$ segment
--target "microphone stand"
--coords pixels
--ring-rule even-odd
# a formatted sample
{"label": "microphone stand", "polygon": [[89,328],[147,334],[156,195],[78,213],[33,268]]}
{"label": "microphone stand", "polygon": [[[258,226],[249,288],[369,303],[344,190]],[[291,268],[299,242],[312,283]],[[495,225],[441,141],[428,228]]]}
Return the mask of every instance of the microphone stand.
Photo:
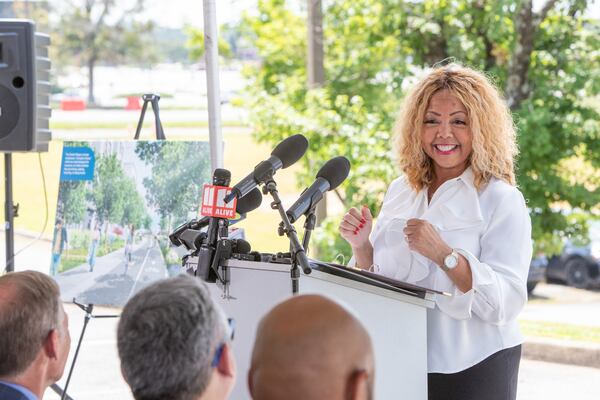
{"label": "microphone stand", "polygon": [[[229,268],[223,264],[224,261],[230,259],[233,251],[232,246],[232,242],[228,238],[228,231],[229,221],[225,219],[220,219],[219,224],[217,238],[211,268],[216,275],[218,279],[223,286],[223,299],[235,299],[230,296],[229,287],[231,280]],[[219,266],[221,269],[222,273],[219,273]]]}
{"label": "microphone stand", "polygon": [[311,234],[314,229],[316,225],[316,205],[308,210],[305,215],[306,216],[304,226],[304,235],[302,244],[307,254],[308,254],[308,251]]}
{"label": "microphone stand", "polygon": [[305,274],[311,274],[311,269],[304,248],[300,242],[296,233],[295,227],[291,224],[279,197],[276,183],[271,176],[270,176],[265,183],[263,190],[263,194],[269,193],[273,198],[274,202],[271,202],[271,208],[278,210],[282,220],[279,229],[279,233],[281,236],[286,235],[290,241],[290,245],[292,265],[291,270],[292,290],[293,294],[297,294],[299,290],[299,280],[300,274],[298,266],[300,266]]}

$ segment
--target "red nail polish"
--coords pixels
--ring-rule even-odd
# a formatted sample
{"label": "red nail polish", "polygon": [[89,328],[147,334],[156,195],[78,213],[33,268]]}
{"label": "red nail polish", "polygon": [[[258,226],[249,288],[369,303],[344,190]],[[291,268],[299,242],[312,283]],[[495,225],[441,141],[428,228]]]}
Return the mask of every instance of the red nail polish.
{"label": "red nail polish", "polygon": [[355,236],[358,232],[358,229],[355,229],[354,232]]}
{"label": "red nail polish", "polygon": [[361,220],[361,224],[365,224],[366,222],[366,221],[363,217]]}
{"label": "red nail polish", "polygon": [[362,222],[361,224],[360,224],[358,229],[362,229],[364,225]]}

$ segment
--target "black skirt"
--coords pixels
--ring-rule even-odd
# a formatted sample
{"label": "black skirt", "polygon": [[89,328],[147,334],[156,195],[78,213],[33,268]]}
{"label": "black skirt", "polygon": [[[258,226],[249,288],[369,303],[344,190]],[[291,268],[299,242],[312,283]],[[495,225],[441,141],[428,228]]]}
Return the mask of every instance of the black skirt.
{"label": "black skirt", "polygon": [[463,371],[451,374],[433,373],[428,374],[428,400],[515,400],[517,392],[518,373],[521,355],[521,345],[503,350],[493,354],[479,363]]}

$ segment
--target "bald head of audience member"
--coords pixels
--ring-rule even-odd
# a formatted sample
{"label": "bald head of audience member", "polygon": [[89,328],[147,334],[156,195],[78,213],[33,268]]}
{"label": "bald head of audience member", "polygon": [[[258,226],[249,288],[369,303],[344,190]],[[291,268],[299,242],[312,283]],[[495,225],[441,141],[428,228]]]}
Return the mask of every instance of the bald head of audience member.
{"label": "bald head of audience member", "polygon": [[[11,398],[7,392],[14,389],[23,394],[41,399],[46,388],[60,379],[64,371],[70,347],[70,335],[68,329],[68,318],[63,308],[58,287],[54,280],[43,273],[32,271],[8,273],[0,277],[0,381],[3,386],[2,398]],[[13,385],[8,388],[6,384]]]}
{"label": "bald head of audience member", "polygon": [[248,378],[251,395],[254,400],[296,399],[329,400],[344,400],[371,399],[373,394],[374,360],[371,340],[364,326],[350,313],[340,305],[324,297],[315,295],[304,295],[294,297],[281,303],[271,310],[261,321],[257,331]]}

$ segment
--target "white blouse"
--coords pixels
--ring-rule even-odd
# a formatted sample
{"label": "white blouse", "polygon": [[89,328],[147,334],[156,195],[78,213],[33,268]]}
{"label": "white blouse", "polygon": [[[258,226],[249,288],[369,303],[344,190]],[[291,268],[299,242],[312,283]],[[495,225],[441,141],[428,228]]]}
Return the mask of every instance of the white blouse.
{"label": "white blouse", "polygon": [[[427,188],[415,193],[404,177],[398,178],[390,185],[370,240],[374,249],[373,260],[382,275],[399,280],[450,293],[452,297],[436,296],[436,308],[428,310],[428,372],[453,373],[467,369],[500,350],[521,344],[523,340],[516,319],[527,299],[526,283],[532,252],[530,217],[523,197],[518,189],[498,179],[493,179],[478,192],[473,184],[473,171],[469,168],[459,177],[441,184],[428,204]],[[472,273],[472,289],[465,293],[461,292],[437,264],[409,248],[403,232],[407,219],[418,218],[430,222],[438,231],[445,242],[468,260]]]}

